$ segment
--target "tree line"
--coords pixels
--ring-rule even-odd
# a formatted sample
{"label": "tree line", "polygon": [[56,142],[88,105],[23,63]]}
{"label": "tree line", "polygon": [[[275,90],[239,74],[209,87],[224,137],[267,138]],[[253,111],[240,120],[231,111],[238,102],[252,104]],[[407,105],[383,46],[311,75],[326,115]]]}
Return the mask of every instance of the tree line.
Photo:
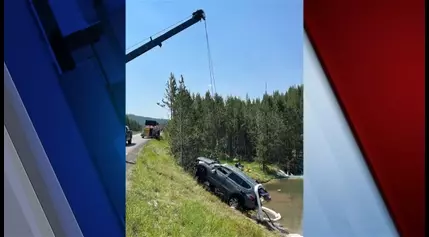
{"label": "tree line", "polygon": [[262,98],[252,99],[248,97],[242,98],[233,96],[223,97],[217,93],[213,94],[208,91],[203,95],[191,92],[186,86],[183,75],[178,80],[172,73],[166,83],[165,96],[160,106],[169,109],[171,118],[166,127],[166,134],[171,148],[171,152],[185,170],[191,171],[194,166],[195,158],[199,156],[230,160],[235,159],[242,161],[259,162],[264,169],[267,165],[274,164],[285,171],[297,175],[303,174],[303,86],[301,85],[291,87],[284,92],[275,91],[271,94],[265,93]]}
{"label": "tree line", "polygon": [[141,131],[142,129],[142,125],[140,123],[126,115],[125,123],[127,127],[128,126],[130,130],[135,131]]}

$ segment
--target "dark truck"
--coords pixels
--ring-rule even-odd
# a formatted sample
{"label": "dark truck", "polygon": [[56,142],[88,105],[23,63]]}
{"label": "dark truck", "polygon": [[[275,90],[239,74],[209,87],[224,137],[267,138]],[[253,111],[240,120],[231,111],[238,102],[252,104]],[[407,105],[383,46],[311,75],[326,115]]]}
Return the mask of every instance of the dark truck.
{"label": "dark truck", "polygon": [[[203,157],[196,158],[196,171],[195,175],[198,181],[206,185],[208,189],[216,194],[220,194],[230,207],[237,209],[249,210],[253,210],[258,206],[254,189],[258,183],[254,180],[246,175],[239,169],[233,166],[226,164],[221,164],[215,160]],[[259,196],[266,201],[270,201],[271,198],[268,192],[263,188],[259,188]]]}
{"label": "dark truck", "polygon": [[159,139],[160,137],[160,126],[158,122],[153,120],[147,120],[145,121],[145,125],[142,135],[141,133],[142,138],[152,138]]}

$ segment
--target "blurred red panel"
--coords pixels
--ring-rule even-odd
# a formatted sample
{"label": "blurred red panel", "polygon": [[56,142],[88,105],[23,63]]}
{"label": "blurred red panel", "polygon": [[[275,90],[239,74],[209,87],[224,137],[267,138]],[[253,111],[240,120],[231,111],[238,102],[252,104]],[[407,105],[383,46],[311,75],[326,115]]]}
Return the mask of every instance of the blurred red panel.
{"label": "blurred red panel", "polygon": [[322,65],[353,132],[399,232],[402,237],[425,236],[425,106],[425,0],[397,0],[385,1],[363,0],[348,1],[340,0],[304,0],[304,19],[306,31]]}

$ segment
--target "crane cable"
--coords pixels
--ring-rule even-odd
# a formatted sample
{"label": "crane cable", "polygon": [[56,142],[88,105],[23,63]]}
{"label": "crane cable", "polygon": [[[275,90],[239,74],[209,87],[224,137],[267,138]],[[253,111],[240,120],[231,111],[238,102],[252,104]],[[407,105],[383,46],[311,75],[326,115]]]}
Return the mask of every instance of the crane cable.
{"label": "crane cable", "polygon": [[209,39],[207,27],[207,20],[204,21],[205,27],[205,31],[207,50],[208,62],[209,66],[210,80],[210,89],[211,89],[210,93],[213,100],[213,103],[209,109],[209,111],[212,110],[212,114],[214,115],[214,122],[216,130],[215,143],[215,150],[219,150],[219,131],[216,129],[218,128],[220,124],[219,119],[219,114],[217,110],[216,99],[216,93],[217,95],[216,88],[216,83],[214,74],[214,70],[212,57],[211,50],[209,42]]}
{"label": "crane cable", "polygon": [[207,27],[207,22],[205,19],[204,23],[205,27],[205,33],[207,49],[207,53],[209,66],[210,79],[211,93],[213,97],[216,93],[216,83],[214,75],[214,70],[213,63],[210,46],[209,41],[209,39]]}

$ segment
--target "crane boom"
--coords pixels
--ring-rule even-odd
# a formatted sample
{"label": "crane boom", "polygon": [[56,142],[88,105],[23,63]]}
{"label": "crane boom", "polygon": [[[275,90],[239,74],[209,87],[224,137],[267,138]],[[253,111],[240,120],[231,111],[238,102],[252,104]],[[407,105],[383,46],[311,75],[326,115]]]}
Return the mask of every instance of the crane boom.
{"label": "crane boom", "polygon": [[131,61],[137,57],[143,54],[157,46],[162,46],[162,42],[163,42],[168,39],[186,29],[193,25],[202,20],[205,20],[205,15],[204,11],[200,9],[200,10],[195,11],[192,15],[192,17],[184,22],[163,34],[158,37],[154,39],[153,39],[134,50],[126,54],[126,61],[127,63]]}

